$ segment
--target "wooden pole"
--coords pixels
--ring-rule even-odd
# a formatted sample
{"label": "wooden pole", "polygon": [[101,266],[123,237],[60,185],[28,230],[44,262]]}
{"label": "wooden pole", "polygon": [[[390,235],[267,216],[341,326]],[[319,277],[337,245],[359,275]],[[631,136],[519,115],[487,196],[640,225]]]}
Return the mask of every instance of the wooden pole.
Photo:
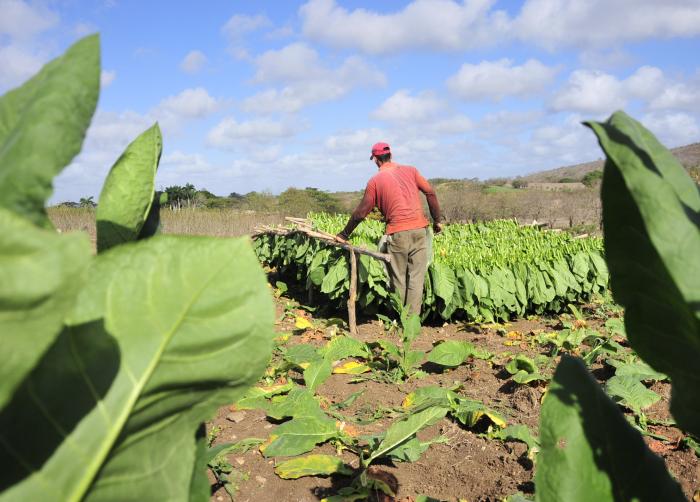
{"label": "wooden pole", "polygon": [[347,302],[349,330],[352,335],[357,335],[356,313],[355,306],[357,287],[357,270],[355,253],[352,248],[349,249],[350,267],[350,284],[349,297]]}
{"label": "wooden pole", "polygon": [[262,235],[268,234],[281,235],[290,235],[296,233],[302,234],[308,237],[316,239],[336,247],[347,250],[351,250],[358,254],[366,255],[390,263],[391,261],[391,255],[386,253],[382,253],[361,247],[354,246],[337,241],[334,237],[327,234],[320,233],[311,230],[293,229],[267,228],[259,228],[250,237],[254,239]]}

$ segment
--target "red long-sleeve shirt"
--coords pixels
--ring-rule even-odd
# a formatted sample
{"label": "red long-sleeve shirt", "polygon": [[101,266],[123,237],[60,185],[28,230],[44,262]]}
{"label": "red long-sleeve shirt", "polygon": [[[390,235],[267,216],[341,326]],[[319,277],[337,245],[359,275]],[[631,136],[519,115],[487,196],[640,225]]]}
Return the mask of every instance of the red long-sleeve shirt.
{"label": "red long-sleeve shirt", "polygon": [[419,191],[424,193],[434,222],[440,222],[440,207],[435,193],[432,187],[415,167],[401,165],[391,162],[382,165],[377,173],[368,182],[362,200],[351,216],[346,226],[340,235],[347,239],[354,229],[367,215],[374,207],[378,207],[387,222],[386,233],[391,234],[401,231],[427,227],[429,223],[423,212]]}

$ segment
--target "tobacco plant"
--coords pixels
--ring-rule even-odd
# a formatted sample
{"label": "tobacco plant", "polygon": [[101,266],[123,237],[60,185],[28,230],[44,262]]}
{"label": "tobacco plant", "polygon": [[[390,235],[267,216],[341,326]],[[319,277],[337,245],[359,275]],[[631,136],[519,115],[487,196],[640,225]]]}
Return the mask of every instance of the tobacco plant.
{"label": "tobacco plant", "polygon": [[[669,377],[672,385],[671,412],[679,427],[697,437],[700,432],[700,375],[697,370],[700,349],[700,191],[677,160],[640,124],[622,112],[617,112],[605,123],[590,123],[607,157],[603,177],[602,193],[605,248],[614,298],[625,308],[624,321],[628,341],[647,364],[627,368],[628,376],[619,374],[608,382],[608,390],[624,405],[638,412],[658,397],[642,384],[640,380]],[[686,500],[679,484],[666,469],[663,461],[649,450],[638,431],[629,424],[617,406],[590,375],[580,360],[564,356],[558,367],[541,410],[540,428],[541,446],[535,480],[537,501]]]}
{"label": "tobacco plant", "polygon": [[0,371],[0,500],[64,501],[139,500],[208,500],[210,491],[206,475],[207,439],[201,424],[221,406],[239,398],[261,375],[271,352],[273,308],[263,273],[247,240],[157,235],[157,202],[153,183],[163,143],[157,123],[137,138],[114,164],[104,185],[97,211],[97,255],[93,255],[88,236],[80,233],[60,234],[53,228],[44,208],[54,178],[79,152],[98,99],[100,75],[99,37],[91,36],[81,40],[20,87],[0,97],[0,325],[5,356]]}

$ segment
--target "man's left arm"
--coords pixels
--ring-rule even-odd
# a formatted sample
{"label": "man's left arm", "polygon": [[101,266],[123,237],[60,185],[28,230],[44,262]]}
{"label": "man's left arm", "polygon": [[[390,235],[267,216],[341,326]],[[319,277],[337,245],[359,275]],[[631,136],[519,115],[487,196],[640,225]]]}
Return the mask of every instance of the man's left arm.
{"label": "man's left arm", "polygon": [[438,233],[442,230],[441,213],[439,203],[435,191],[428,181],[416,170],[416,183],[420,191],[425,195],[431,216],[433,220],[433,228],[436,233]]}

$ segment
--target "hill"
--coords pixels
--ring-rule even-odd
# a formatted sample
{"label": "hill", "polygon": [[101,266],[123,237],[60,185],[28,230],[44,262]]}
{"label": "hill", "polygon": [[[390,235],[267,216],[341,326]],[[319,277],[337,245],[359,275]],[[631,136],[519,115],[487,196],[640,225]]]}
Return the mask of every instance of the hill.
{"label": "hill", "polygon": [[[575,180],[581,180],[585,174],[597,170],[602,170],[604,162],[603,159],[589,162],[556,168],[551,170],[541,171],[522,176],[522,180],[529,182],[549,183],[555,183],[562,179],[568,178]],[[670,150],[686,169],[700,166],[700,143],[695,143],[685,146],[674,148]]]}

